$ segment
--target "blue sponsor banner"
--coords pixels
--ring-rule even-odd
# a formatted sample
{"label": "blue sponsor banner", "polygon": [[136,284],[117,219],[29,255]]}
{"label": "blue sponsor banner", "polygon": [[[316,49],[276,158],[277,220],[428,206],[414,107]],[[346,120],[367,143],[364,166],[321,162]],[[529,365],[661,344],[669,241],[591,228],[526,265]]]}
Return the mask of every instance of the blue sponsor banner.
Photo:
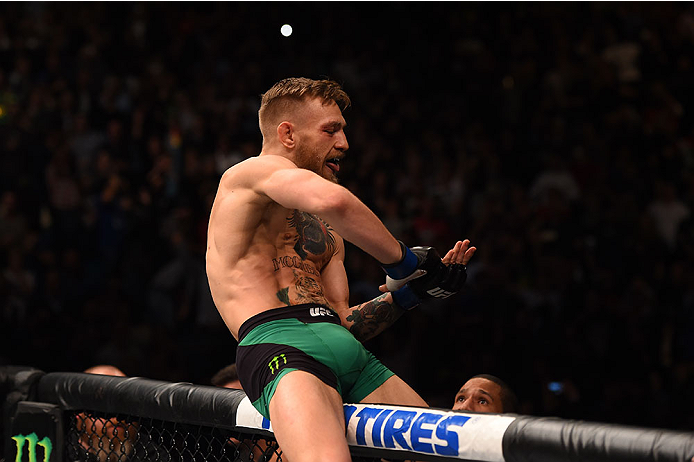
{"label": "blue sponsor banner", "polygon": [[[470,460],[490,462],[504,462],[502,443],[504,433],[515,417],[495,414],[479,414],[428,408],[367,404],[344,404],[344,411],[348,445],[389,450],[402,451]],[[236,424],[242,427],[258,428],[272,431],[272,425],[254,409],[247,397],[239,405]]]}
{"label": "blue sponsor banner", "polygon": [[403,450],[426,454],[487,461],[503,461],[502,444],[503,433],[514,418],[493,414],[480,414],[410,407],[402,407],[378,405],[346,404],[344,407],[348,441],[350,445],[397,450]]}

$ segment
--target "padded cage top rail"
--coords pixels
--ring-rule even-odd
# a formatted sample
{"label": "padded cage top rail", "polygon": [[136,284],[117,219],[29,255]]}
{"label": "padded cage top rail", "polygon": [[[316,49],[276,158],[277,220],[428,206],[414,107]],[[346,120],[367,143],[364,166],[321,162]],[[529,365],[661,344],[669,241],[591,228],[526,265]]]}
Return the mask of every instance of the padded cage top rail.
{"label": "padded cage top rail", "polygon": [[233,428],[235,427],[236,413],[239,403],[247,396],[242,391],[187,383],[174,383],[138,377],[119,377],[79,373],[57,373],[47,373],[38,381],[36,400],[56,404],[67,410],[85,409],[147,417],[173,422]]}
{"label": "padded cage top rail", "polygon": [[[447,410],[383,405],[345,404],[348,443],[358,454],[362,449],[373,455],[416,454],[419,460],[475,460],[489,462],[647,461],[662,462],[691,462],[694,457],[694,433],[589,422],[527,416],[465,413]],[[80,373],[48,373],[39,379],[36,400],[56,404],[65,409],[91,409],[96,411],[122,413],[176,422],[232,428],[243,427],[270,435],[271,426],[252,406],[242,391],[182,383],[173,383],[141,378],[110,377]]]}

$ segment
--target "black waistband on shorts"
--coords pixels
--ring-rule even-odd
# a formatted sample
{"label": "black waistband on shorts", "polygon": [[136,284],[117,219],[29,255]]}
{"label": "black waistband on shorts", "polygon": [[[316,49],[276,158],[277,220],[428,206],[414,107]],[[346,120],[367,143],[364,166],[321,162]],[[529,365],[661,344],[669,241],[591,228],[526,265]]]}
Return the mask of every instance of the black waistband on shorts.
{"label": "black waistband on shorts", "polygon": [[310,323],[329,322],[340,325],[341,321],[338,314],[330,308],[324,305],[313,303],[302,304],[276,308],[265,311],[253,316],[245,321],[241,326],[239,330],[239,343],[252,330],[257,326],[273,320],[286,319],[294,318],[306,323]]}

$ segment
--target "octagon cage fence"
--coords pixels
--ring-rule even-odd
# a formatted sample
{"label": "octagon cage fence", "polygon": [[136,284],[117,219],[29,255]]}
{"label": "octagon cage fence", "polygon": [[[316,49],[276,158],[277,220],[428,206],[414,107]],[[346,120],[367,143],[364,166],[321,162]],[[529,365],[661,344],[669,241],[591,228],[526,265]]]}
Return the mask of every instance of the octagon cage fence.
{"label": "octagon cage fence", "polygon": [[[0,398],[3,402],[1,462],[50,462],[75,461],[101,462],[152,461],[162,462],[185,461],[286,461],[273,436],[271,424],[254,409],[243,391],[184,383],[173,383],[138,377],[117,377],[67,372],[46,373],[31,366],[0,366]],[[408,460],[429,461],[539,462],[614,461],[694,462],[694,433],[653,428],[633,427],[603,423],[509,414],[480,414],[442,409],[364,404],[344,404],[348,443],[354,461]]]}

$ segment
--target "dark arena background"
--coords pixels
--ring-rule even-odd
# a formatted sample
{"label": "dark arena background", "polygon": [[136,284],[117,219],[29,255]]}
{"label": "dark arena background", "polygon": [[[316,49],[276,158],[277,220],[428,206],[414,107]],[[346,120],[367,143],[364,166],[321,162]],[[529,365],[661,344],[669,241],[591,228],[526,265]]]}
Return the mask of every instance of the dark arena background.
{"label": "dark arena background", "polygon": [[[505,379],[520,397],[520,415],[581,420],[694,432],[694,5],[689,2],[304,2],[77,2],[1,2],[0,7],[0,366],[26,366],[48,373],[78,373],[99,363],[117,366],[129,377],[208,386],[213,373],[235,360],[235,343],[212,304],[204,268],[207,220],[219,179],[226,168],[261,151],[257,114],[261,94],[276,81],[289,76],[337,79],[354,103],[345,113],[350,151],[341,168],[341,182],[378,214],[392,233],[409,245],[432,245],[444,252],[458,239],[469,238],[478,249],[468,268],[468,282],[460,295],[409,312],[366,346],[435,407],[449,409],[460,386],[474,374],[489,373]],[[353,304],[375,297],[384,276],[377,262],[355,247],[348,247],[346,262]],[[284,23],[293,26],[289,37],[279,33]]]}

